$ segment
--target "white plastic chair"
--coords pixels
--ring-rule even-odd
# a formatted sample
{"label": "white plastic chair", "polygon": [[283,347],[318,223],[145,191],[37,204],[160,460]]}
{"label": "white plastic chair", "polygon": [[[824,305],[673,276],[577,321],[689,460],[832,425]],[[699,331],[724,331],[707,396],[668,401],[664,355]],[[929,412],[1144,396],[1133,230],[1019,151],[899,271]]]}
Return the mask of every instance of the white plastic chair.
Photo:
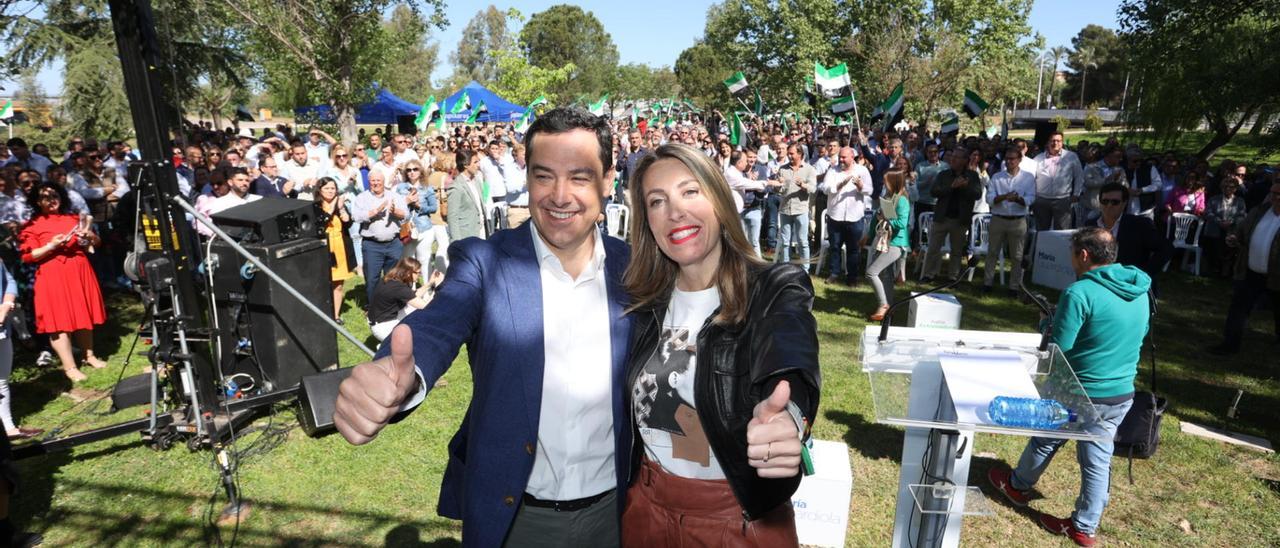
{"label": "white plastic chair", "polygon": [[[1200,240],[1204,224],[1199,216],[1189,213],[1174,212],[1168,224],[1167,237],[1171,241],[1174,248],[1184,250],[1180,268],[1186,270],[1193,253],[1195,262],[1193,268],[1193,272],[1196,276],[1200,276],[1200,270],[1202,251]],[[1164,270],[1168,271],[1168,264],[1166,263]]]}
{"label": "white plastic chair", "polygon": [[610,235],[625,240],[629,238],[629,230],[630,210],[628,206],[616,203],[610,203],[605,208],[606,231]]}
{"label": "white plastic chair", "polygon": [[[971,224],[969,244],[970,252],[973,256],[975,261],[980,257],[986,257],[989,253],[989,230],[992,217],[990,213],[974,214]],[[1001,285],[1005,285],[1004,260],[1003,249],[999,249],[997,260],[997,272]],[[969,270],[968,280],[972,282],[974,270]]]}

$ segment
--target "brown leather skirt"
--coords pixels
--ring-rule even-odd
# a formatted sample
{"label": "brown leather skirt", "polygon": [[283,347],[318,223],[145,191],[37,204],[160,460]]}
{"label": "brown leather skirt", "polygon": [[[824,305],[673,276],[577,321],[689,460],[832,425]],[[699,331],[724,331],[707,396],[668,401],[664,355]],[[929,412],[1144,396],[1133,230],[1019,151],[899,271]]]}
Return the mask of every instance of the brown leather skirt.
{"label": "brown leather skirt", "polygon": [[781,505],[755,520],[746,521],[727,481],[682,478],[663,471],[659,465],[644,458],[635,482],[628,490],[626,506],[622,521],[622,545],[641,547],[773,547],[798,546],[793,507],[789,503]]}

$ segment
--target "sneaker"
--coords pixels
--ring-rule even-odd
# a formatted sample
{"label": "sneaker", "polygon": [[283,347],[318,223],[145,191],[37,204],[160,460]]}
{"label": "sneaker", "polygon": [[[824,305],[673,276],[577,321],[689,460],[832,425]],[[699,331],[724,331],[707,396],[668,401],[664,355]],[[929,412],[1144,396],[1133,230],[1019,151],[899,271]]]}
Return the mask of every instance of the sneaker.
{"label": "sneaker", "polygon": [[36,361],[37,365],[42,366],[49,366],[53,364],[54,358],[53,354],[49,351],[45,350],[40,353]]}
{"label": "sneaker", "polygon": [[1040,514],[1038,521],[1042,527],[1053,534],[1067,536],[1079,546],[1086,547],[1093,547],[1097,542],[1097,537],[1093,534],[1087,534],[1076,529],[1073,523],[1070,519],[1062,519],[1046,514]]}
{"label": "sneaker", "polygon": [[1012,486],[1011,481],[1012,470],[1004,468],[991,468],[988,473],[988,479],[990,484],[1005,497],[1004,498],[1017,507],[1022,508],[1028,506],[1029,498],[1027,492],[1016,489]]}

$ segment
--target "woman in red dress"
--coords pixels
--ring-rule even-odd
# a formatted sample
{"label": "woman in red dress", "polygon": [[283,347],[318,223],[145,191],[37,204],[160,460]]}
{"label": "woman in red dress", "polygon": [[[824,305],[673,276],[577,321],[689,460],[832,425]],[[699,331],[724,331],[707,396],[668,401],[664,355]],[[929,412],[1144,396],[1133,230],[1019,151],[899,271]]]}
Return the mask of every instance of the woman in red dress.
{"label": "woman in red dress", "polygon": [[28,203],[33,206],[33,217],[19,235],[22,261],[37,264],[34,286],[34,307],[37,332],[49,335],[52,347],[61,361],[65,374],[74,382],[87,378],[77,366],[73,353],[72,342],[85,352],[85,363],[95,368],[107,367],[106,363],[94,355],[92,333],[94,326],[105,322],[106,314],[98,282],[85,251],[102,243],[89,224],[82,224],[80,217],[70,212],[70,203],[65,188],[49,183],[41,183],[28,193]]}

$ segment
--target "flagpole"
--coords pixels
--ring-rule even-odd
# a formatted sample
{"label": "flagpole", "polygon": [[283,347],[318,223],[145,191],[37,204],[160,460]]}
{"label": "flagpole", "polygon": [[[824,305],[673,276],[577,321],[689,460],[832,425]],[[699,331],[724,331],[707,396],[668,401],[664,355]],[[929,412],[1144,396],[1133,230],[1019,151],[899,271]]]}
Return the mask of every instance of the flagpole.
{"label": "flagpole", "polygon": [[853,103],[855,114],[855,119],[854,117],[855,124],[856,130],[857,128],[858,133],[861,133],[860,124],[860,116],[857,105],[856,98],[851,96]]}

